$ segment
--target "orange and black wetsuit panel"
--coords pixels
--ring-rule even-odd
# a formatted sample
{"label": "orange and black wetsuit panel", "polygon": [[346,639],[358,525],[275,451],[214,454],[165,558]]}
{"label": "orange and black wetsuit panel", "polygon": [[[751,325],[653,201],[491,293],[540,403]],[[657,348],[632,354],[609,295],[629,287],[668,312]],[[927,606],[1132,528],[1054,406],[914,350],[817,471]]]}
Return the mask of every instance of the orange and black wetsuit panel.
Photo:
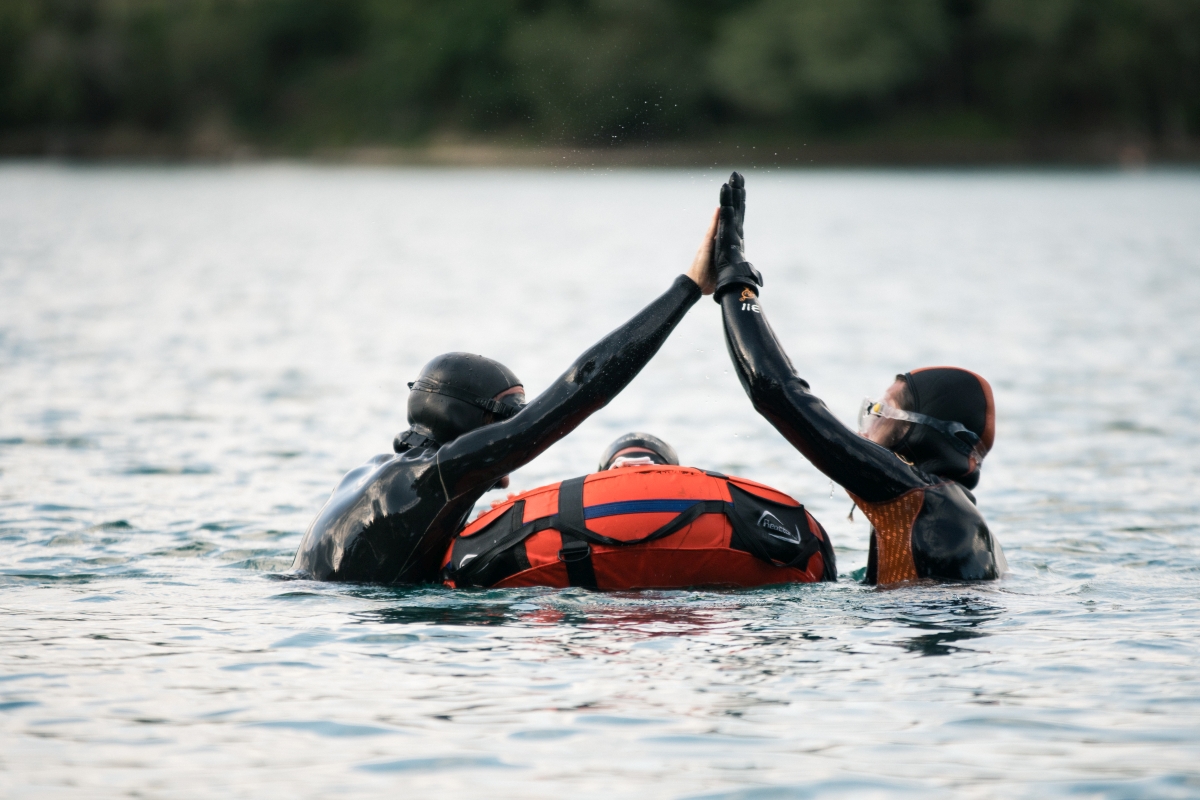
{"label": "orange and black wetsuit panel", "polygon": [[927,474],[900,459],[895,453],[856,434],[836,419],[822,401],[811,393],[809,384],[797,374],[769,324],[760,298],[753,289],[735,286],[720,296],[727,344],[738,377],[756,409],[819,470],[846,489],[873,525],[866,580],[873,583],[896,583],[920,578],[985,579],[998,576],[997,550],[969,491],[957,483]]}

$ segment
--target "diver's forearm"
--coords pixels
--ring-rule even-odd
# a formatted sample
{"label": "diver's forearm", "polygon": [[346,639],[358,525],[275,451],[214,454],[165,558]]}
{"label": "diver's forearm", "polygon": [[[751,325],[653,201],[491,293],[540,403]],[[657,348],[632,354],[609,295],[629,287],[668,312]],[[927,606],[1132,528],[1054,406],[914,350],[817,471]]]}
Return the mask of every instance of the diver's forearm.
{"label": "diver's forearm", "polygon": [[585,417],[604,405],[624,389],[657,352],[685,315],[701,296],[699,286],[685,275],[679,275],[670,288],[627,322],[606,336],[582,354],[545,394],[549,394],[559,387],[571,388],[571,395],[556,409],[568,416],[572,412],[586,411]]}
{"label": "diver's forearm", "polygon": [[473,431],[448,444],[438,455],[448,494],[453,497],[485,482],[497,479],[527,463],[571,431],[625,388],[656,353],[687,312],[702,295],[697,284],[686,276],[680,275],[669,289],[623,325],[610,333],[580,356],[562,375],[512,419]]}
{"label": "diver's forearm", "polygon": [[727,348],[739,379],[751,400],[757,405],[760,399],[768,402],[781,399],[782,384],[787,380],[798,381],[805,390],[809,385],[796,374],[794,367],[770,326],[757,296],[751,289],[735,289],[721,294],[720,301]]}
{"label": "diver's forearm", "polygon": [[839,422],[820,399],[810,393],[808,383],[798,376],[768,322],[759,299],[732,291],[720,298],[727,346],[738,377],[757,411],[765,418],[820,471],[855,495],[871,502],[890,499],[922,484],[908,468],[888,451],[860,437]]}

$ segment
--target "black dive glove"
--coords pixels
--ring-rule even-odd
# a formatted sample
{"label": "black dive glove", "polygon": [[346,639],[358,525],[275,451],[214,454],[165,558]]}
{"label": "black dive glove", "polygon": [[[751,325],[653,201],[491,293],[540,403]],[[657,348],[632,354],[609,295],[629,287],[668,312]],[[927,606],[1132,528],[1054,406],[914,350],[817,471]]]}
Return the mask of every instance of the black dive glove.
{"label": "black dive glove", "polygon": [[754,287],[763,285],[762,277],[752,264],[745,259],[744,252],[743,226],[745,210],[745,198],[744,179],[739,173],[733,171],[728,182],[720,188],[720,212],[716,240],[715,267],[717,275],[716,289],[713,296],[715,301],[720,302],[720,297],[726,288],[740,286]]}

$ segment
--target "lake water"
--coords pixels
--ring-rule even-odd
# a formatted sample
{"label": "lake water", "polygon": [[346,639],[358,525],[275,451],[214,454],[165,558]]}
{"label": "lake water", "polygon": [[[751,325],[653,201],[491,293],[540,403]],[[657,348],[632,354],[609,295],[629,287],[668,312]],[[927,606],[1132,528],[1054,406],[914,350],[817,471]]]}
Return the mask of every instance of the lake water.
{"label": "lake water", "polygon": [[749,172],[748,252],[765,275],[763,303],[799,371],[843,420],[906,368],[945,363],[970,367],[992,380],[999,409],[997,441],[976,496],[1012,567],[1002,582],[876,590],[852,579],[865,564],[868,526],[847,499],[755,414],[727,363],[717,306],[703,299],[626,393],[512,478],[517,490],[589,472],[607,441],[632,428],[673,442],[684,462],[760,480],[794,494],[823,521],[838,548],[840,583],[731,592],[457,591],[281,581],[306,526],[344,472],[389,447],[404,423],[405,385],[431,355],[450,350],[480,351],[511,365],[533,394],[687,267],[726,172],[358,170],[280,165],[219,168],[81,168],[12,164],[0,168],[0,785],[4,797],[504,797],[537,798],[1200,797],[1200,172]]}

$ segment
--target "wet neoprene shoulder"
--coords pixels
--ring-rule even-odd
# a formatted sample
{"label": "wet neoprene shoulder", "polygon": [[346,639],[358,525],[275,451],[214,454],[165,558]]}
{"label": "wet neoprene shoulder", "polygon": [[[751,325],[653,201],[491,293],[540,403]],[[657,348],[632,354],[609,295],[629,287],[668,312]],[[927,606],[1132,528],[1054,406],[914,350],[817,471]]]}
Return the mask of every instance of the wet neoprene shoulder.
{"label": "wet neoprene shoulder", "polygon": [[400,443],[401,452],[376,457],[346,475],[308,529],[296,554],[292,570],[319,580],[332,580],[411,583],[437,580],[442,557],[451,538],[461,529],[476,501],[502,477],[528,463],[620,393],[654,355],[701,294],[698,285],[682,274],[667,291],[580,356],[551,386],[509,418],[480,427],[441,443],[431,436]]}

